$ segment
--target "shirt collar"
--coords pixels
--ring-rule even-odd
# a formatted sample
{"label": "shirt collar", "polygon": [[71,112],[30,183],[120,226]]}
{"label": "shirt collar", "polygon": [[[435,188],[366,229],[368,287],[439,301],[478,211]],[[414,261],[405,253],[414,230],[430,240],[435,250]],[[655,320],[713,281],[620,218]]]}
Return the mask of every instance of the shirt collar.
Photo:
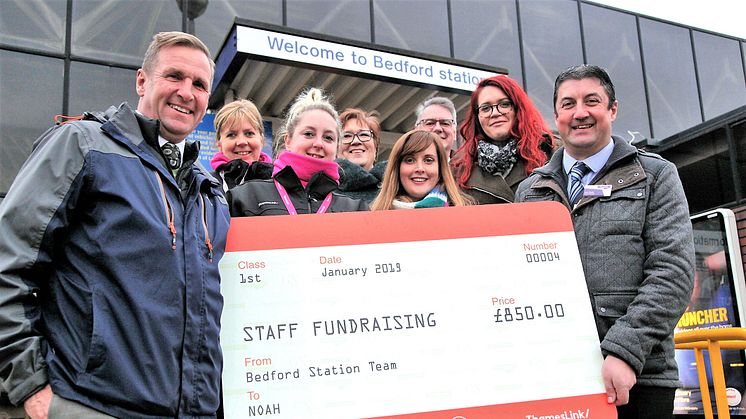
{"label": "shirt collar", "polygon": [[[598,152],[582,161],[590,168],[593,174],[597,173],[604,167],[612,153],[614,148],[614,140],[612,137],[608,144]],[[563,168],[566,174],[568,175],[573,165],[578,161],[567,153],[563,153]]]}

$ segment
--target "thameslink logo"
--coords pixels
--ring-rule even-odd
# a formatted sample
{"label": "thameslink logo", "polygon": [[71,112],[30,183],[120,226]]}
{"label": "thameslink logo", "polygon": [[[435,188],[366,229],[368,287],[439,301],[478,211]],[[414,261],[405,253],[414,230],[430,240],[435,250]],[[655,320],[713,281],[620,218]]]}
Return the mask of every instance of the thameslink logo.
{"label": "thameslink logo", "polygon": [[556,414],[544,415],[538,416],[531,414],[525,416],[526,419],[586,419],[590,418],[589,413],[590,409],[586,409],[585,411],[580,410],[566,411]]}

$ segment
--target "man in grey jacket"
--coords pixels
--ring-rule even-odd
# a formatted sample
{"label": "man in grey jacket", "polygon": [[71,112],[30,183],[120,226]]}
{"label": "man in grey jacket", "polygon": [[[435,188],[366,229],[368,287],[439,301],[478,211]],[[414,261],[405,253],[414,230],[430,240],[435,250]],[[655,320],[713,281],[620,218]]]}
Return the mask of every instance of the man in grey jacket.
{"label": "man in grey jacket", "polygon": [[610,129],[618,108],[613,85],[606,71],[596,66],[583,65],[567,69],[556,78],[554,90],[555,121],[564,145],[548,162],[520,184],[516,196],[516,202],[555,200],[564,203],[570,210],[604,357],[602,375],[609,402],[616,405],[620,418],[671,418],[678,373],[674,355],[673,329],[687,305],[693,284],[694,251],[687,202],[675,166],[657,155],[638,150],[619,137],[612,137]]}

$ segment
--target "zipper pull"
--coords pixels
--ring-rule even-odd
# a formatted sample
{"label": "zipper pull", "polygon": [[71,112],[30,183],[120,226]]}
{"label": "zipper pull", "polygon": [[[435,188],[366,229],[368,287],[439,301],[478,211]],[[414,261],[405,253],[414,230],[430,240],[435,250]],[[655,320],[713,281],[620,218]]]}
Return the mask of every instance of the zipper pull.
{"label": "zipper pull", "polygon": [[207,237],[205,243],[208,249],[208,256],[210,263],[212,263],[214,254],[213,249],[213,247],[209,237]]}
{"label": "zipper pull", "polygon": [[171,243],[172,250],[176,250],[176,237],[177,233],[174,225],[173,222],[169,222],[169,230],[170,230],[172,234],[172,238]]}

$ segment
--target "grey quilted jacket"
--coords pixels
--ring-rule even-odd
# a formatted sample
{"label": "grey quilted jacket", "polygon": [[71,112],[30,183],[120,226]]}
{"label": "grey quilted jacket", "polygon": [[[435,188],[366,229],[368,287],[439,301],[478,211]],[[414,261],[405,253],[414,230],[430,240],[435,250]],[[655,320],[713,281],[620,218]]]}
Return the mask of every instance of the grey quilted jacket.
{"label": "grey quilted jacket", "polygon": [[[675,166],[658,155],[638,150],[620,138],[614,137],[614,149],[606,165],[592,180],[592,184],[612,185],[611,195],[607,197],[583,197],[571,212],[574,228],[603,353],[612,354],[626,361],[637,373],[638,384],[665,387],[677,387],[678,372],[674,356],[673,329],[688,304],[693,284],[694,266],[694,249],[687,202]],[[566,190],[567,177],[562,168],[563,149],[559,149],[545,166],[535,170],[519,187],[516,194],[516,202],[557,200],[569,208]]]}

